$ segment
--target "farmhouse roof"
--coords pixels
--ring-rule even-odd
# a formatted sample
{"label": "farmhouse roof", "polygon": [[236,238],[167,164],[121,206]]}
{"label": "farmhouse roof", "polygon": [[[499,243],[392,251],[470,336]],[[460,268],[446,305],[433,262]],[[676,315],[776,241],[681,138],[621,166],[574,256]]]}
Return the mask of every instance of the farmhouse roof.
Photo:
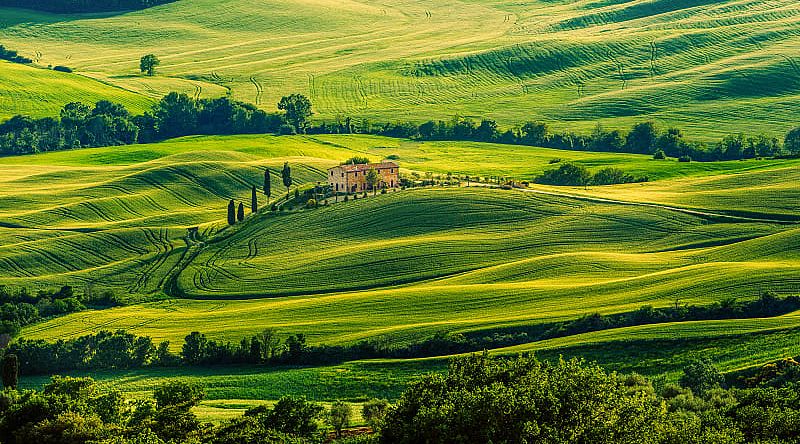
{"label": "farmhouse roof", "polygon": [[347,172],[358,172],[367,171],[370,169],[375,169],[375,170],[391,168],[399,168],[398,164],[394,162],[383,162],[379,163],[361,164],[356,164],[340,165],[336,167],[330,168],[329,170],[340,168]]}

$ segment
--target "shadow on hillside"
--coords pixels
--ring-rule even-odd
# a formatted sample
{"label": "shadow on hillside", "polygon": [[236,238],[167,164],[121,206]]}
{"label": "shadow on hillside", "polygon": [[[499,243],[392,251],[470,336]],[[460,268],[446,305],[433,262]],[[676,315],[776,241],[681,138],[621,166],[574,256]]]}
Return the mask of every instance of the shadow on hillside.
{"label": "shadow on hillside", "polygon": [[24,9],[0,6],[0,31],[17,27],[24,27],[76,21],[90,19],[101,19],[123,15],[135,11],[120,11],[96,13],[87,13],[67,14],[53,13],[29,9]]}

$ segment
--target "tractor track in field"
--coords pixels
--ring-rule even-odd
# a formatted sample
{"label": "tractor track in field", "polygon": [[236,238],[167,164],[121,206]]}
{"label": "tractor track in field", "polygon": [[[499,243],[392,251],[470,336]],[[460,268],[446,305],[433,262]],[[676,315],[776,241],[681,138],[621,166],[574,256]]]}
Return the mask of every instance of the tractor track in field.
{"label": "tractor track in field", "polygon": [[[588,202],[619,205],[644,207],[667,210],[705,218],[720,219],[736,222],[763,223],[786,225],[795,225],[800,224],[800,219],[784,219],[762,218],[735,215],[668,205],[648,202],[641,202],[620,200],[570,193],[531,189],[515,188],[516,191],[578,200]],[[501,188],[497,185],[475,184],[472,186],[491,188]]]}

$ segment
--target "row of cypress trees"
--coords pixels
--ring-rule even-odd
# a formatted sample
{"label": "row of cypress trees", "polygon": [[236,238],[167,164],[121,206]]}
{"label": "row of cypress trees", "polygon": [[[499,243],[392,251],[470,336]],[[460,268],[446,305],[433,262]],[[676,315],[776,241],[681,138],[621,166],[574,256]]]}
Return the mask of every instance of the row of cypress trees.
{"label": "row of cypress trees", "polygon": [[[229,225],[234,225],[238,222],[242,222],[245,217],[245,207],[241,201],[237,206],[233,198],[228,202],[227,215],[227,220]],[[285,162],[281,174],[283,183],[287,190],[287,200],[289,197],[289,193],[292,182],[291,169],[287,161]],[[271,196],[271,170],[267,167],[264,172],[263,187],[263,193],[267,198],[267,204],[269,204],[269,199]],[[251,191],[251,203],[250,207],[252,215],[257,213],[259,208],[258,199],[257,187],[252,184]]]}

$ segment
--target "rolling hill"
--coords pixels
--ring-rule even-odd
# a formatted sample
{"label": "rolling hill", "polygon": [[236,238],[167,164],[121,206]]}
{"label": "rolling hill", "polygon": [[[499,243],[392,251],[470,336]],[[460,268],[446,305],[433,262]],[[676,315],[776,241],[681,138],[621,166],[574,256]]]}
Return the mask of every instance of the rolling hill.
{"label": "rolling hill", "polygon": [[[491,1],[451,0],[438,2],[294,0],[288,1],[192,0],[121,14],[57,15],[11,9],[0,9],[0,41],[45,64],[67,64],[83,74],[155,98],[175,89],[198,97],[228,94],[271,110],[279,97],[293,91],[310,95],[320,119],[347,115],[378,120],[449,118],[455,114],[493,118],[507,126],[534,119],[553,122],[557,128],[576,128],[588,132],[597,122],[612,127],[628,127],[635,121],[652,120],[685,128],[692,138],[705,139],[743,130],[781,135],[797,124],[800,72],[796,55],[800,38],[800,7],[792,0],[653,0]],[[161,75],[150,78],[137,74],[139,57],[152,51],[162,59]]]}
{"label": "rolling hill", "polygon": [[[235,341],[271,327],[281,335],[306,333],[311,344],[349,345],[365,339],[406,345],[444,331],[481,335],[575,319],[586,314],[631,312],[644,305],[709,304],[733,297],[750,301],[769,289],[785,295],[800,293],[800,264],[795,181],[798,160],[757,160],[707,163],[659,161],[643,155],[573,152],[531,147],[459,142],[418,142],[370,136],[191,136],[155,144],[76,150],[0,158],[0,284],[44,288],[68,284],[79,288],[110,289],[129,300],[130,306],[73,313],[24,328],[22,337],[52,341],[107,329],[124,329],[170,342],[176,351],[189,331],[199,330],[216,340]],[[613,369],[674,376],[682,364],[700,352],[716,358],[724,370],[734,370],[796,353],[797,313],[774,318],[673,323],[621,328],[525,344],[493,351],[504,355],[531,350],[542,356],[586,355]],[[643,184],[583,188],[534,186],[529,191],[458,187],[410,189],[306,210],[258,213],[234,228],[223,229],[227,199],[248,202],[251,184],[260,185],[265,167],[273,169],[273,200],[284,193],[277,171],[288,160],[296,185],[323,181],[325,169],[355,155],[398,158],[404,173],[529,179],[552,167],[551,160],[573,161],[595,170],[609,165],[653,179]],[[280,369],[256,375],[245,369],[216,370],[194,375],[209,382],[214,399],[266,399],[287,388],[275,381],[293,381],[292,393],[304,387],[317,399],[396,395],[417,371],[442,369],[443,358],[424,360],[379,360],[300,370]],[[177,375],[144,369],[129,381],[115,371],[98,377],[115,379],[131,394]],[[202,239],[189,238],[186,228],[199,226]],[[246,388],[256,379],[264,386],[256,390]],[[359,388],[371,380],[375,389]]]}
{"label": "rolling hill", "polygon": [[150,98],[79,75],[63,73],[7,62],[0,60],[0,121],[18,114],[39,117],[56,117],[65,104],[72,102],[94,103],[101,100],[108,100],[123,104],[133,113],[141,113],[150,108],[153,102]]}

